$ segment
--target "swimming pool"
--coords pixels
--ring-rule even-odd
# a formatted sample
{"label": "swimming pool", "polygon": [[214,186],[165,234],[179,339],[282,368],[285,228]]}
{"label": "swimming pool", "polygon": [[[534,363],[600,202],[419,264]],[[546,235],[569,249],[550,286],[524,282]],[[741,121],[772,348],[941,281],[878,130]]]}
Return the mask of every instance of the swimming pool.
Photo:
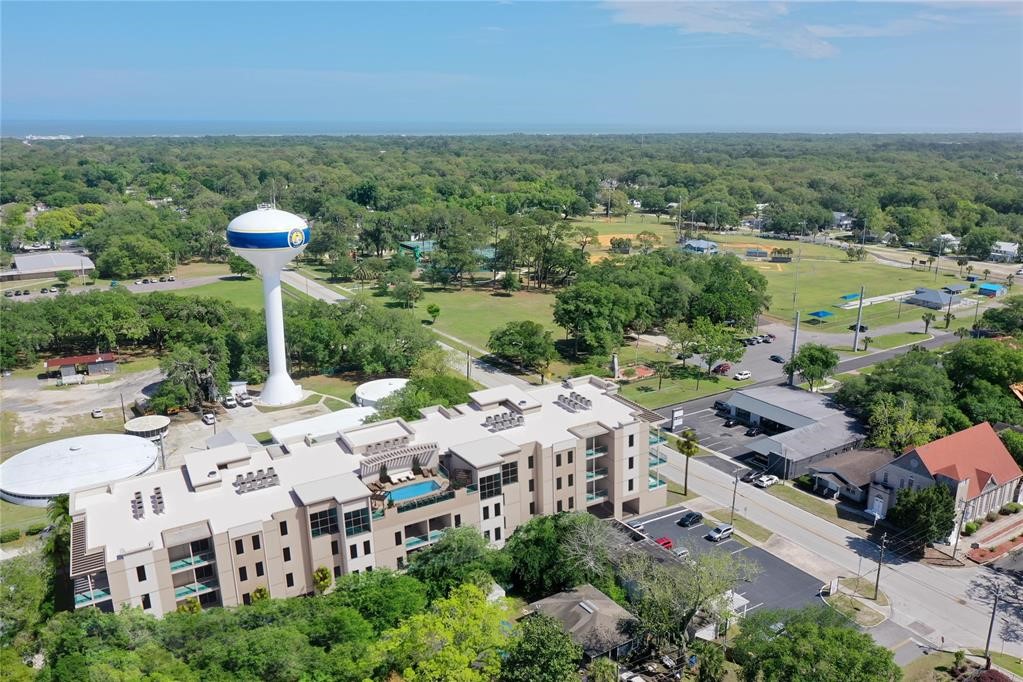
{"label": "swimming pool", "polygon": [[395,503],[403,501],[429,493],[440,489],[440,485],[435,481],[429,480],[415,483],[397,488],[388,493],[389,499]]}

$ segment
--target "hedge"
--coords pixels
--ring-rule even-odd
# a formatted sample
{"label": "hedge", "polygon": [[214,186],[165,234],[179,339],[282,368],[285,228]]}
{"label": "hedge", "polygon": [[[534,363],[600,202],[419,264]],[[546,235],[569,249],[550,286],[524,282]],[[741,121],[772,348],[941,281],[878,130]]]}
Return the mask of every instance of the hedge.
{"label": "hedge", "polygon": [[21,531],[18,529],[10,529],[0,532],[0,544],[4,544],[18,540],[21,536]]}

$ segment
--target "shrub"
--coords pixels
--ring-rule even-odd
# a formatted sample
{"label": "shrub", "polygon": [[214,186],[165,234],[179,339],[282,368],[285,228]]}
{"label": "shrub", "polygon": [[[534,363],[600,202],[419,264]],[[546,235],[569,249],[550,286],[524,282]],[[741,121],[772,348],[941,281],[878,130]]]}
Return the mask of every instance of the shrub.
{"label": "shrub", "polygon": [[963,667],[965,660],[965,653],[961,650],[956,650],[954,653],[954,668],[958,671]]}
{"label": "shrub", "polygon": [[21,536],[21,531],[18,529],[10,529],[0,532],[0,544],[4,544],[18,540]]}
{"label": "shrub", "polygon": [[989,511],[985,517],[988,522],[992,522],[996,520],[998,516],[998,514],[997,513],[993,511]]}
{"label": "shrub", "polygon": [[1016,514],[1023,510],[1023,504],[1015,502],[1009,502],[1001,509],[1009,511],[1006,513]]}
{"label": "shrub", "polygon": [[974,522],[968,522],[963,526],[962,533],[963,536],[971,536],[976,533],[979,528],[978,524]]}
{"label": "shrub", "polygon": [[46,528],[46,524],[42,523],[38,523],[30,526],[26,529],[25,534],[29,536],[34,536],[40,534]]}
{"label": "shrub", "polygon": [[808,474],[804,474],[794,479],[794,483],[796,486],[808,491],[813,489],[813,480],[812,476]]}

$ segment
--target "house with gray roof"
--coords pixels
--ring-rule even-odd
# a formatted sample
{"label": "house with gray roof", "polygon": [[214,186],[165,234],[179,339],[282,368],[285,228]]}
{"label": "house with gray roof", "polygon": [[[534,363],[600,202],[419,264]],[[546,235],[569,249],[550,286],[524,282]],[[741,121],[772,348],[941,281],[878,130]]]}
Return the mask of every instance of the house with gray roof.
{"label": "house with gray roof", "polygon": [[961,298],[958,294],[950,293],[944,290],[940,290],[928,288],[918,288],[913,296],[906,299],[907,303],[937,310],[945,309],[950,305],[955,306],[961,302]]}
{"label": "house with gray roof", "polygon": [[717,254],[719,249],[717,243],[708,240],[700,239],[691,239],[685,241],[682,250],[690,253],[707,254]]}
{"label": "house with gray roof", "polygon": [[810,473],[814,482],[814,492],[829,497],[841,497],[862,505],[867,497],[867,492],[873,472],[893,460],[896,455],[888,450],[877,448],[856,449],[825,459],[821,464],[810,466]]}
{"label": "house with gray roof", "polygon": [[35,279],[54,277],[59,271],[70,271],[78,275],[93,271],[95,267],[91,259],[77,253],[65,252],[45,252],[37,253],[18,254],[14,256],[11,269],[0,271],[0,281]]}
{"label": "house with gray roof", "polygon": [[605,656],[617,660],[625,656],[641,643],[636,618],[628,611],[591,584],[584,584],[529,604],[530,614],[543,613],[560,622],[565,631],[583,650],[585,661]]}

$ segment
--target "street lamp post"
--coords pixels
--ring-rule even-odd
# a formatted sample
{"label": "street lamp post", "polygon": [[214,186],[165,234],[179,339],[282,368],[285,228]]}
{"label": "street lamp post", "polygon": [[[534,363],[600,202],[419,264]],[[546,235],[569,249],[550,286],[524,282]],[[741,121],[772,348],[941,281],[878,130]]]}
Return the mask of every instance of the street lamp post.
{"label": "street lamp post", "polygon": [[740,469],[737,468],[733,473],[734,481],[733,490],[733,494],[731,506],[730,519],[729,525],[733,525],[734,521],[735,508],[737,492],[737,487],[739,480],[739,473]]}

